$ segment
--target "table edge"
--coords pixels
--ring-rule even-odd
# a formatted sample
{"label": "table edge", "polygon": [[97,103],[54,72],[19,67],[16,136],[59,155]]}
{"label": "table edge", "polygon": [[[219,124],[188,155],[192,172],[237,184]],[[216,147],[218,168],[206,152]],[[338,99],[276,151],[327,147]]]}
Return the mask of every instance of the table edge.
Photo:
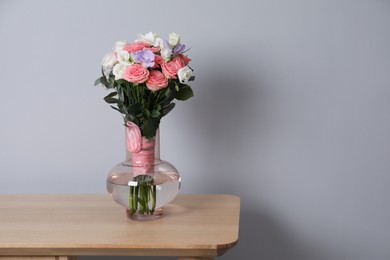
{"label": "table edge", "polygon": [[[0,244],[0,256],[19,255],[17,256],[38,255],[46,255],[50,256],[57,255],[77,256],[94,255],[99,255],[103,256],[116,255],[153,256],[221,256],[230,249],[238,244],[238,231],[234,241],[224,244],[204,245],[198,245],[193,247],[171,248],[136,248],[120,245],[116,247],[109,245],[105,248],[97,248],[90,245],[81,245],[77,246],[71,245],[61,245],[60,247],[53,244],[49,246],[44,244],[14,244],[10,245],[4,244]],[[0,197],[20,197],[27,196],[40,197],[49,196],[66,198],[67,197],[87,197],[91,198],[98,197],[109,197],[109,195],[104,193],[84,194],[54,194],[0,194]],[[219,196],[230,197],[239,202],[238,203],[240,213],[241,199],[239,196],[231,194],[179,194],[178,196],[188,197],[195,196]]]}

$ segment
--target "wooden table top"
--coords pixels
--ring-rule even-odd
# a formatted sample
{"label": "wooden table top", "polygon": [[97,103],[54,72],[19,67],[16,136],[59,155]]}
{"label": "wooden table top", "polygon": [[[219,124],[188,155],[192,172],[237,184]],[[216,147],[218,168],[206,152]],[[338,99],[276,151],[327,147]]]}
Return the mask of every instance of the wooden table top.
{"label": "wooden table top", "polygon": [[231,195],[180,195],[170,204],[165,207],[163,217],[156,220],[145,222],[132,221],[126,218],[125,209],[113,202],[108,195],[0,195],[0,255],[138,255],[161,256],[218,256],[236,244],[238,240],[240,201],[238,197]]}

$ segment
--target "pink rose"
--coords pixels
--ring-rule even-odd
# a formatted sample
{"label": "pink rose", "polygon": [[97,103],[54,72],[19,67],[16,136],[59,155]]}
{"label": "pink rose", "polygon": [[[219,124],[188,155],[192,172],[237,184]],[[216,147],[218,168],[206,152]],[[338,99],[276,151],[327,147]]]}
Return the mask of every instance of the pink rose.
{"label": "pink rose", "polygon": [[171,61],[174,62],[179,68],[179,69],[184,67],[186,66],[185,62],[182,58],[178,57],[176,57]]}
{"label": "pink rose", "polygon": [[133,83],[143,83],[148,80],[149,75],[149,71],[140,64],[133,64],[129,66],[125,69],[125,70],[122,77],[126,80]]}
{"label": "pink rose", "polygon": [[164,61],[164,59],[159,55],[155,55],[155,60],[154,58],[155,65],[151,68],[159,68]]}
{"label": "pink rose", "polygon": [[160,71],[156,70],[155,70],[150,71],[148,82],[147,80],[146,85],[150,90],[154,91],[157,91],[164,88],[168,86],[168,80]]}
{"label": "pink rose", "polygon": [[155,55],[155,63],[156,63],[160,65],[164,62],[164,59],[159,55]]}
{"label": "pink rose", "polygon": [[130,53],[131,52],[136,52],[144,49],[149,46],[144,45],[146,44],[144,43],[138,42],[136,43],[126,44],[123,49],[124,50]]}
{"label": "pink rose", "polygon": [[127,135],[127,147],[128,151],[135,154],[137,153],[141,150],[142,146],[142,137],[141,132],[138,126],[132,122],[130,121],[127,122],[127,127],[126,131]]}
{"label": "pink rose", "polygon": [[179,54],[178,57],[179,57],[183,60],[186,65],[191,61],[191,59],[187,57],[187,56],[183,54]]}
{"label": "pink rose", "polygon": [[154,53],[156,53],[160,51],[161,49],[158,47],[151,47],[150,50]]}
{"label": "pink rose", "polygon": [[172,78],[176,79],[177,77],[178,70],[186,66],[185,62],[180,58],[179,57],[175,57],[172,61],[168,62],[164,62],[161,66],[163,74],[168,78]]}

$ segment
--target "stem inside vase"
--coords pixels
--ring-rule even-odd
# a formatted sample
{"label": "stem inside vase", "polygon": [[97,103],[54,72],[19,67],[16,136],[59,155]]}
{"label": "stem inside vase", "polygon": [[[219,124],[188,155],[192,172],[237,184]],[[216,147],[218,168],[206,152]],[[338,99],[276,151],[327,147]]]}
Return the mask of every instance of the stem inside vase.
{"label": "stem inside vase", "polygon": [[113,200],[122,206],[126,208],[126,214],[128,218],[134,220],[145,221],[157,219],[163,215],[163,207],[172,201],[179,192],[181,182],[181,178],[176,168],[168,162],[160,159],[159,148],[159,130],[154,138],[154,143],[149,140],[142,141],[146,143],[141,147],[145,150],[140,153],[132,153],[127,151],[126,156],[126,160],[113,167],[107,177],[107,189]]}
{"label": "stem inside vase", "polygon": [[[156,141],[157,137],[150,139],[143,137],[142,140],[141,150],[136,153],[132,153],[131,158],[131,164],[133,168],[133,180],[129,184],[129,214],[132,215],[136,214],[145,215],[153,215],[155,210],[157,197],[157,189],[154,178],[154,173],[155,159],[160,160],[156,155],[156,149],[160,148],[156,145]],[[159,151],[157,151],[157,156],[159,156]]]}

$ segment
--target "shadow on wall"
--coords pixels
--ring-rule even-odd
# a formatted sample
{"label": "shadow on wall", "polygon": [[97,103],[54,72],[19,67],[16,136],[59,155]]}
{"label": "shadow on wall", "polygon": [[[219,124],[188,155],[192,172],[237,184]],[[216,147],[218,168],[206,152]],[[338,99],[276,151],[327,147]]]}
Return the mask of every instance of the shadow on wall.
{"label": "shadow on wall", "polygon": [[309,250],[307,246],[300,244],[294,237],[292,233],[285,228],[273,218],[264,214],[249,210],[245,208],[241,210],[240,236],[238,245],[230,251],[228,251],[222,258],[227,260],[240,259],[245,255],[245,259],[262,260],[311,260],[328,259],[324,252]]}
{"label": "shadow on wall", "polygon": [[[222,193],[235,194],[241,197],[241,212],[239,244],[221,258],[228,260],[239,259],[290,260],[296,260],[329,259],[324,252],[313,250],[312,245],[304,245],[298,242],[293,233],[275,218],[261,205],[261,201],[266,201],[262,196],[264,188],[267,184],[263,173],[268,169],[263,166],[267,163],[264,154],[267,149],[263,147],[269,142],[269,133],[273,131],[272,126],[277,108],[277,102],[271,88],[264,82],[256,81],[261,75],[251,77],[244,75],[239,75],[223,71],[207,70],[211,73],[203,73],[204,77],[201,82],[196,83],[203,88],[197,95],[196,102],[191,103],[194,107],[190,109],[193,122],[199,132],[202,138],[202,164],[207,165],[210,175],[207,175],[207,182],[203,182],[199,192],[206,193]],[[245,187],[241,187],[244,181]]]}
{"label": "shadow on wall", "polygon": [[224,186],[224,181],[231,182],[235,177],[235,173],[245,174],[240,166],[244,165],[249,168],[253,166],[254,162],[253,157],[253,150],[260,141],[261,135],[261,117],[260,113],[263,101],[259,100],[261,90],[258,83],[253,81],[250,77],[232,75],[225,71],[211,70],[202,72],[203,78],[196,82],[200,89],[196,92],[196,96],[189,109],[191,123],[196,128],[199,144],[199,148],[202,152],[200,156],[200,165],[207,165],[207,170],[213,174],[207,175],[207,182],[202,183],[202,188],[199,192],[215,192],[215,188]]}
{"label": "shadow on wall", "polygon": [[258,83],[254,82],[249,78],[241,78],[236,75],[229,75],[229,72],[217,71],[213,70],[211,74],[205,76],[201,82],[197,82],[201,89],[196,94],[196,102],[191,103],[194,107],[189,110],[193,113],[192,118],[196,123],[200,127],[196,129],[202,131],[201,135],[205,142],[210,144],[210,148],[220,150],[220,148],[231,148],[231,150],[238,147],[242,148],[242,141],[248,138],[244,135],[249,131],[254,134],[256,132],[251,127],[256,126],[260,119],[256,113],[257,107],[261,106],[262,101],[257,99],[259,90]]}

